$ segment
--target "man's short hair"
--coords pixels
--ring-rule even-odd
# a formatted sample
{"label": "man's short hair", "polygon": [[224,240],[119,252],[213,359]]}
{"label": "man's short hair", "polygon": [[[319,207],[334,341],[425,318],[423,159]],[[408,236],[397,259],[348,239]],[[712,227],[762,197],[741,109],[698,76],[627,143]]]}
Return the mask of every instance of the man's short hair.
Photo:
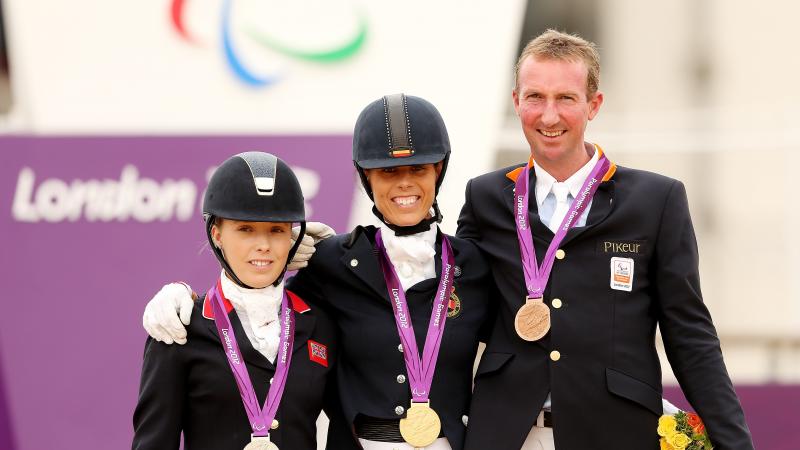
{"label": "man's short hair", "polygon": [[600,60],[596,44],[586,40],[575,34],[570,34],[551,29],[550,29],[528,42],[522,51],[515,66],[515,89],[517,91],[520,66],[527,57],[532,56],[540,59],[551,60],[583,61],[588,69],[587,84],[587,97],[592,95],[598,90],[600,73]]}

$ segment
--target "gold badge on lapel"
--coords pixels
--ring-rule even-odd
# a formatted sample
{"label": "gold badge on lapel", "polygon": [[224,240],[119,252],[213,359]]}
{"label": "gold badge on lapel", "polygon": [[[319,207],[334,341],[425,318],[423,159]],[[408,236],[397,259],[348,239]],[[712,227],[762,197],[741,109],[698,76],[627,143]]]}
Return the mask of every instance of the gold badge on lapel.
{"label": "gold badge on lapel", "polygon": [[450,300],[449,298],[447,317],[452,318],[457,317],[461,312],[461,302],[459,298],[455,292],[455,287],[453,287],[451,291]]}

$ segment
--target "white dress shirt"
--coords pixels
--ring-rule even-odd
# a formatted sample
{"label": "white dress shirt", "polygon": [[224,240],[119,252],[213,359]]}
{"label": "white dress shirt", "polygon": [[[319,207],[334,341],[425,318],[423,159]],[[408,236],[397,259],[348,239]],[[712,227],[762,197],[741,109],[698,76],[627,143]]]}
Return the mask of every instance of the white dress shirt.
{"label": "white dress shirt", "polygon": [[[570,206],[573,200],[578,196],[584,183],[599,159],[599,153],[595,148],[595,152],[588,162],[567,179],[563,182],[559,182],[551,175],[542,168],[534,161],[534,170],[536,175],[535,190],[535,195],[538,207],[539,216],[542,223],[549,227],[550,222],[557,223],[556,227],[550,227],[557,229],[567,211],[565,211],[558,217],[552,217],[557,205],[556,196],[553,190],[555,184],[564,185],[568,188],[569,194],[568,202]],[[575,225],[578,227],[585,226],[590,208],[592,204],[590,200],[585,211]]]}

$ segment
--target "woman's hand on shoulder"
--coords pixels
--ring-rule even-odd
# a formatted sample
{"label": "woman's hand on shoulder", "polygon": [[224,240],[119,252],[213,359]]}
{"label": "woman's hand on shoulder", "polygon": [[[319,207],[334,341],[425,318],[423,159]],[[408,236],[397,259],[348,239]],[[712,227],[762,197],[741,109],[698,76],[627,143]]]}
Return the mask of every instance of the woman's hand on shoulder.
{"label": "woman's hand on shoulder", "polygon": [[[306,225],[306,233],[301,241],[300,245],[292,260],[288,265],[287,270],[294,271],[307,267],[309,261],[316,250],[314,246],[321,241],[335,235],[335,231],[329,226],[320,222],[308,222]],[[300,227],[294,227],[292,230],[292,243],[294,244],[299,234]]]}
{"label": "woman's hand on shoulder", "polygon": [[164,286],[148,303],[145,308],[142,321],[146,331],[153,339],[168,344],[177,343],[183,346],[187,341],[187,334],[185,326],[189,325],[194,304],[193,299],[197,297],[186,283],[171,283]]}

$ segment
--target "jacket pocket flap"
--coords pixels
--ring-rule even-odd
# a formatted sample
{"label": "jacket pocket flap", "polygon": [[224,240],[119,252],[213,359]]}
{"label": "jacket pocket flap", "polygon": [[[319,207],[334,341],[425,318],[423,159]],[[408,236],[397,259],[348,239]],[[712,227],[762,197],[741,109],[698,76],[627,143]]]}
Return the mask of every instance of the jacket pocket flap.
{"label": "jacket pocket flap", "polygon": [[659,416],[663,414],[663,407],[661,399],[661,394],[649,385],[635,378],[611,368],[606,368],[607,384],[607,388],[612,393],[637,403],[643,406]]}
{"label": "jacket pocket flap", "polygon": [[477,370],[475,376],[477,376],[489,373],[494,372],[502,368],[506,363],[512,359],[514,355],[510,353],[492,352],[484,352],[482,356]]}

